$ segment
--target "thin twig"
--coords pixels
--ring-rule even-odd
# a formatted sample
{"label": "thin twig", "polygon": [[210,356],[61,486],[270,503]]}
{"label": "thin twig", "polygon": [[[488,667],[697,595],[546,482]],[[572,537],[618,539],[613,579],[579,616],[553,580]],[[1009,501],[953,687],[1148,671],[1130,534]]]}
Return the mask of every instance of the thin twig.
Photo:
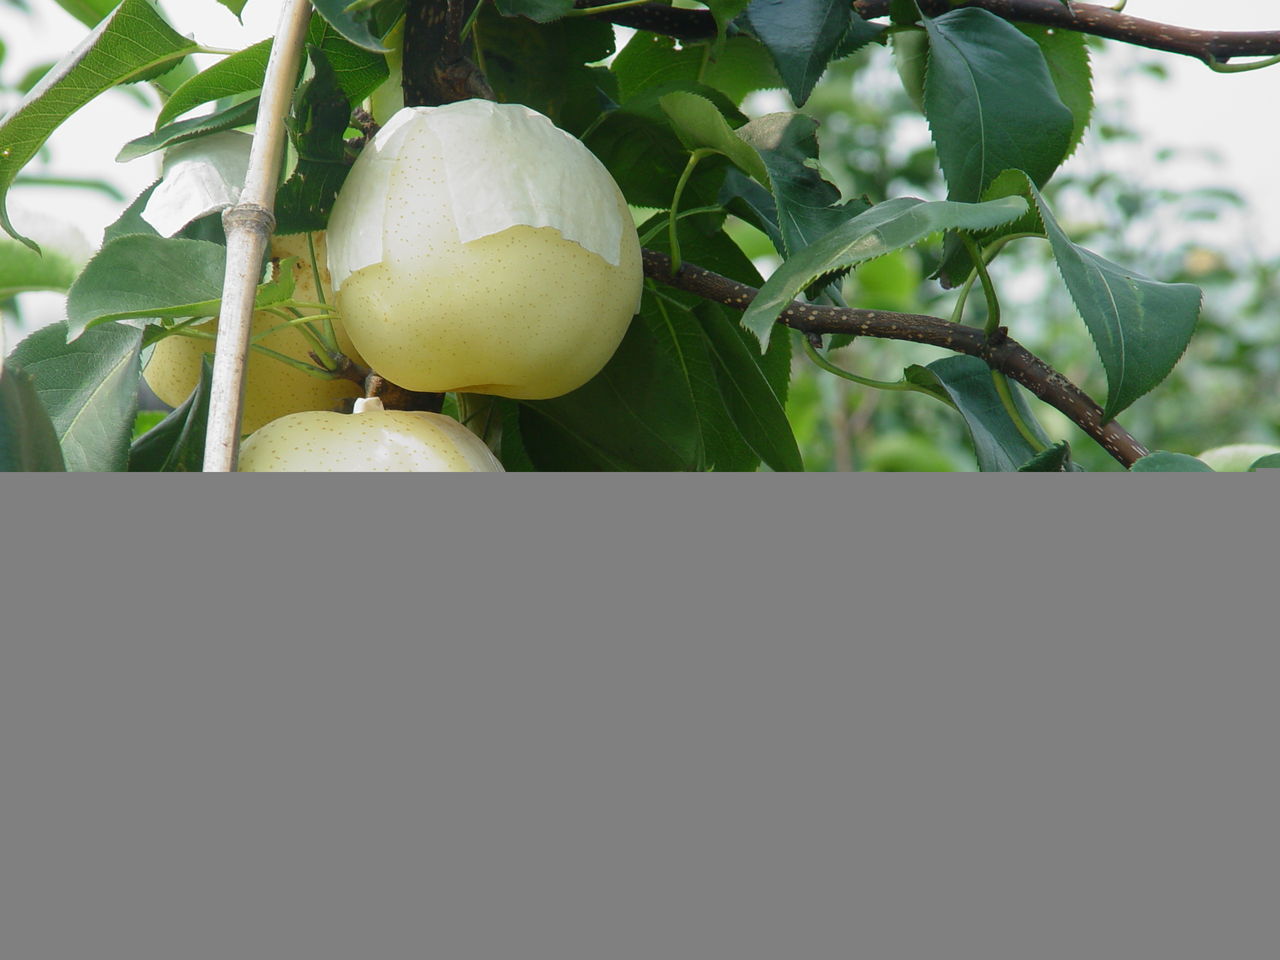
{"label": "thin twig", "polygon": [[[982,8],[1004,19],[1065,29],[1195,58],[1211,64],[1222,63],[1236,57],[1271,56],[1280,54],[1280,30],[1218,31],[1178,26],[1129,16],[1109,6],[1073,2],[1069,6],[1058,0],[971,0],[962,6]],[[714,17],[706,10],[680,9],[654,4],[598,15],[607,21],[691,41],[710,39],[717,35]],[[887,16],[891,0],[856,0],[852,8],[866,20]],[[919,0],[922,11],[936,17],[953,9],[949,0]],[[608,0],[578,0],[576,6],[590,9]]]}
{"label": "thin twig", "polygon": [[[981,329],[932,316],[791,302],[776,322],[805,333],[858,335],[931,344],[983,360],[989,367],[1018,381],[1040,399],[1062,412],[1126,468],[1150,451],[1114,421],[1102,423],[1102,409],[1082,390],[1010,337],[1002,326],[990,337]],[[668,255],[644,248],[643,257],[645,275],[654,280],[739,310],[745,310],[759,293],[758,289],[686,262],[673,276]]]}

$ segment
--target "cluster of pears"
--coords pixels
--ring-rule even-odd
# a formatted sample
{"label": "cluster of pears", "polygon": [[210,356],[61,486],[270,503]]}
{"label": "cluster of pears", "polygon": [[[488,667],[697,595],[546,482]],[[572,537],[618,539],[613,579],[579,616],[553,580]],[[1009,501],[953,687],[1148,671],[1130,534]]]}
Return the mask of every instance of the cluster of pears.
{"label": "cluster of pears", "polygon": [[[638,237],[626,201],[607,170],[582,143],[523,105],[471,100],[439,107],[404,107],[389,120],[358,156],[335,202],[326,233],[313,235],[325,302],[336,307],[335,333],[344,354],[405,390],[496,395],[519,399],[551,398],[572,391],[598,373],[614,353],[639,305],[643,277]],[[402,470],[501,471],[502,465],[475,434],[441,414],[385,410],[378,402],[357,401],[351,415],[332,411],[362,392],[355,382],[317,377],[253,350],[246,373],[241,470],[300,471]],[[159,399],[176,406],[195,388],[202,355],[213,341],[174,336],[160,341],[143,375]],[[318,300],[305,235],[273,238],[272,258],[297,257],[295,301]],[[304,361],[313,347],[297,330],[286,326],[257,341],[269,349]],[[255,335],[282,322],[265,311],[254,318]]]}

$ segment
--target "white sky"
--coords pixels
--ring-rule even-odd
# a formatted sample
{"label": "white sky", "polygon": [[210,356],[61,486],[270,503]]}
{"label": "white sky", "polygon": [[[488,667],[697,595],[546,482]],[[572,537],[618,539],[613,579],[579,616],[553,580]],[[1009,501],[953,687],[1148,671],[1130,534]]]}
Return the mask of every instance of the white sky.
{"label": "white sky", "polygon": [[[1115,49],[1095,62],[1099,99],[1109,98],[1115,90],[1116,66],[1126,58],[1158,59],[1172,71],[1168,83],[1127,80],[1123,95],[1131,110],[1131,122],[1156,145],[1217,150],[1222,165],[1190,160],[1155,168],[1149,166],[1150,144],[1111,154],[1109,162],[1142,164],[1155,184],[1185,187],[1225,184],[1236,187],[1251,200],[1244,228],[1237,224],[1229,229],[1247,232],[1259,253],[1280,255],[1280,184],[1276,175],[1277,132],[1272,119],[1280,93],[1280,67],[1243,74],[1216,74],[1191,58],[1135,51],[1120,44],[1110,44]],[[155,108],[145,108],[129,95],[114,90],[70,119],[48,143],[60,175],[108,178],[131,198],[156,178],[159,161],[157,155],[118,165],[113,157],[125,141],[150,132]],[[0,32],[9,50],[0,68],[6,81],[13,84],[30,66],[60,57],[83,37],[87,29],[51,0],[30,0],[31,17],[0,6]],[[160,0],[174,26],[208,46],[237,49],[275,32],[281,0],[250,0],[245,9],[243,27],[217,0]],[[1261,0],[1221,0],[1211,5],[1199,0],[1130,0],[1126,13],[1185,26],[1225,29],[1280,29],[1280,4]],[[102,229],[119,214],[120,203],[90,191],[17,188],[11,194],[11,207],[38,207],[42,214],[67,218],[81,227],[91,245],[98,245]],[[0,113],[14,105],[0,101]]]}

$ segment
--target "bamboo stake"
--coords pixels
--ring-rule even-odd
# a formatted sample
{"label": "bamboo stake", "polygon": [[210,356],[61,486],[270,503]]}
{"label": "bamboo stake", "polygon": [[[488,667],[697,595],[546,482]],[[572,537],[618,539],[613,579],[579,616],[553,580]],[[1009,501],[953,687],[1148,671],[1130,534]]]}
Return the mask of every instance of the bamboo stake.
{"label": "bamboo stake", "polygon": [[312,7],[310,0],[286,0],[265,74],[244,188],[238,204],[224,211],[223,221],[227,237],[227,262],[215,350],[203,470],[207,472],[230,472],[237,468],[245,372],[255,298],[263,256],[275,225],[273,206],[284,144],[284,119],[290,103]]}

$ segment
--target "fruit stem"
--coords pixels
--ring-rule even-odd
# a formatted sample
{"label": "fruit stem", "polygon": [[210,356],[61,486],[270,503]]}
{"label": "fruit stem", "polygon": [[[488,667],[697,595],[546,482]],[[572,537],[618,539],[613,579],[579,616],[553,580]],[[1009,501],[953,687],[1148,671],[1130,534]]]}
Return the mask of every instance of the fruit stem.
{"label": "fruit stem", "polygon": [[918,392],[938,399],[942,399],[937,393],[925,387],[906,380],[894,381],[886,381],[860,376],[842,368],[829,361],[818,352],[808,338],[802,338],[805,350],[812,361],[822,369],[837,376],[860,385],[884,390]]}
{"label": "fruit stem", "polygon": [[991,375],[995,389],[1006,412],[1014,424],[1018,432],[1029,445],[1035,453],[1039,453],[1046,449],[1046,445],[1031,431],[1015,403],[1007,378],[1000,372],[992,370]]}
{"label": "fruit stem", "polygon": [[[677,229],[679,203],[687,183],[696,167],[702,158],[717,151],[706,148],[700,148],[693,151],[676,185],[668,215],[668,228],[672,275],[677,274],[681,267],[681,257]],[[597,11],[602,8],[593,8]]]}
{"label": "fruit stem", "polygon": [[324,346],[330,352],[338,352],[338,343],[332,320],[333,314],[327,311],[328,304],[326,302],[317,259],[313,233],[309,232],[306,235],[311,270],[318,300],[326,309],[322,318]]}

